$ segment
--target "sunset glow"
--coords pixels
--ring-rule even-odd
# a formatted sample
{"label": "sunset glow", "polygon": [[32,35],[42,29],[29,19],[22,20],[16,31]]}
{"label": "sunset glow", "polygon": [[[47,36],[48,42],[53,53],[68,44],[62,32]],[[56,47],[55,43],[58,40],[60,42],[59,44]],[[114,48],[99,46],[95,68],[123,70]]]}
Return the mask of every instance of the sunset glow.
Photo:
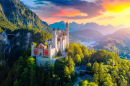
{"label": "sunset glow", "polygon": [[[49,24],[53,24],[51,23],[62,21],[62,20],[65,21],[73,22],[74,21],[78,23],[84,23],[84,24],[88,22],[93,22],[97,23],[101,25],[106,25],[110,24],[116,26],[121,24],[129,26],[130,24],[129,22],[130,18],[130,1],[128,0],[76,0],[78,1],[72,0],[68,1],[68,0],[63,1],[49,0],[28,0],[32,3],[31,4],[26,2],[28,1],[24,0],[20,0],[22,1],[34,12],[39,16],[41,20],[45,21]],[[33,7],[32,5],[33,3]],[[46,6],[47,4],[47,8]]]}

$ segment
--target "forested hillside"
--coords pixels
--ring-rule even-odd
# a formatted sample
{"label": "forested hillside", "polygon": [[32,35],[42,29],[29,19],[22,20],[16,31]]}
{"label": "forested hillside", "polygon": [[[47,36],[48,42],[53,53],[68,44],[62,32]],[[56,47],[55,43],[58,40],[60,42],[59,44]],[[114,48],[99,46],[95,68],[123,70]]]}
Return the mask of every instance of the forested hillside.
{"label": "forested hillside", "polygon": [[99,49],[103,49],[117,53],[118,53],[121,58],[130,58],[130,54],[129,53],[130,47],[125,44],[124,43],[122,40],[109,38],[105,38],[100,40],[98,45],[94,46],[94,48],[98,50]]}
{"label": "forested hillside", "polygon": [[10,29],[14,29],[18,27],[30,27],[44,31],[51,32],[52,29],[51,28],[48,24],[40,20],[38,16],[24,5],[23,3],[18,0],[0,0],[0,27],[5,27],[6,25],[6,28],[10,27]]}
{"label": "forested hillside", "polygon": [[45,65],[45,67],[38,67],[35,62],[35,57],[31,57],[30,54],[30,52],[26,51],[25,51],[23,56],[20,56],[18,60],[15,61],[12,67],[10,67],[7,65],[0,65],[0,77],[1,75],[0,81],[0,85],[3,86],[49,86],[59,86],[57,85],[66,86],[72,86],[78,78],[75,78],[83,75],[77,75],[75,72],[74,67],[76,66],[85,65],[86,63],[86,71],[90,71],[92,73],[87,73],[93,76],[92,79],[92,80],[87,79],[87,76],[86,79],[84,81],[82,80],[79,81],[79,86],[125,86],[129,86],[130,80],[130,61],[123,59],[120,58],[117,53],[109,52],[105,50],[97,50],[99,51],[90,50],[86,47],[83,45],[73,43],[72,45],[71,43],[69,48],[66,47],[66,52],[68,53],[68,57],[64,57],[66,58],[56,60],[55,64],[49,64],[48,61]]}
{"label": "forested hillside", "polygon": [[112,34],[108,35],[107,37],[111,38],[116,39],[122,40],[126,45],[130,45],[130,39],[129,41],[130,37],[130,28],[126,28],[118,30]]}

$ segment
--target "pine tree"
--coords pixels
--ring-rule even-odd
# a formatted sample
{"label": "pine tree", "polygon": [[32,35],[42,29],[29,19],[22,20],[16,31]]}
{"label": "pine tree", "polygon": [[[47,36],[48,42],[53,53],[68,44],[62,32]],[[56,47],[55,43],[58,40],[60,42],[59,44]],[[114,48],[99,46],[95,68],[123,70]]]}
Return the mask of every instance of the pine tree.
{"label": "pine tree", "polygon": [[78,64],[82,63],[81,62],[81,56],[80,58],[79,54],[76,54],[75,59],[74,57],[74,61]]}
{"label": "pine tree", "polygon": [[68,48],[69,49],[67,45],[66,44],[65,52],[68,52]]}
{"label": "pine tree", "polygon": [[97,75],[98,71],[99,65],[96,61],[93,65],[92,70],[92,71],[95,75],[96,72]]}
{"label": "pine tree", "polygon": [[61,52],[60,48],[57,54],[57,56],[62,56]]}

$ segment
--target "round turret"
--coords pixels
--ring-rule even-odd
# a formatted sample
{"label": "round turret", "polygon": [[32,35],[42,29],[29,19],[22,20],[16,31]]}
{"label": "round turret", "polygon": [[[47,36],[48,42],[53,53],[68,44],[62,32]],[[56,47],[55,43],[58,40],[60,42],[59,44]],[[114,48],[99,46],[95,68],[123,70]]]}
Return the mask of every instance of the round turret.
{"label": "round turret", "polygon": [[66,24],[66,31],[69,32],[69,25],[67,21]]}

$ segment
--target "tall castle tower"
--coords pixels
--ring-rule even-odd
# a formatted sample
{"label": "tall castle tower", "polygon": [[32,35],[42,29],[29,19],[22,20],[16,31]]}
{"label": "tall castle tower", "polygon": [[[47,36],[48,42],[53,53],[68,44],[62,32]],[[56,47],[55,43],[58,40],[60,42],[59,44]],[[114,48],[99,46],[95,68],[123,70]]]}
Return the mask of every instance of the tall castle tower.
{"label": "tall castle tower", "polygon": [[67,21],[66,26],[66,37],[67,35],[66,40],[67,38],[66,43],[68,47],[69,45],[69,26]]}
{"label": "tall castle tower", "polygon": [[52,47],[56,48],[57,50],[57,31],[54,27],[53,31],[52,40]]}

